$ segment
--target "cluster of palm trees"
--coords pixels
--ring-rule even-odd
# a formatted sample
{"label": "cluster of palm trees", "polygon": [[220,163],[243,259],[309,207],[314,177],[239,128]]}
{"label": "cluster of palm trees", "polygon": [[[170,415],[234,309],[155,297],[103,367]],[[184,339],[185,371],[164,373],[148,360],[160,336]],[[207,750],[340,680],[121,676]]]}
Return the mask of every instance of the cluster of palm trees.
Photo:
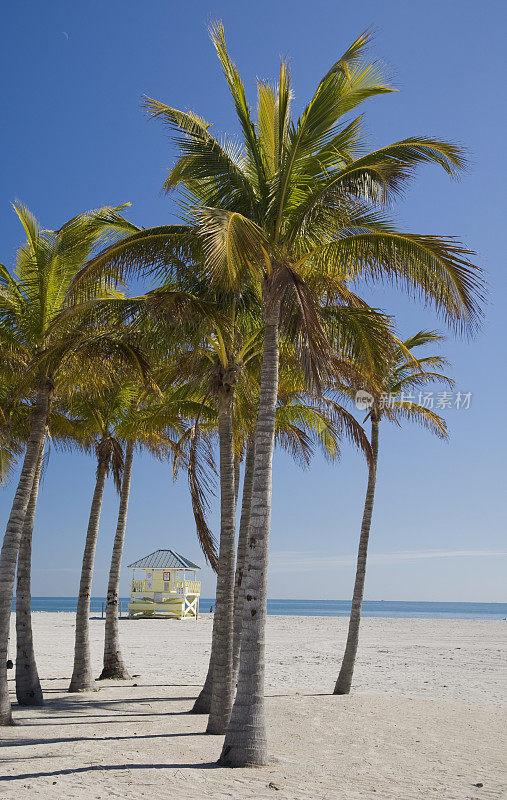
{"label": "cluster of palm trees", "polygon": [[[0,464],[4,474],[25,454],[0,556],[0,724],[11,723],[6,667],[10,611],[17,567],[17,633],[16,686],[19,703],[42,703],[30,630],[30,548],[39,481],[47,445],[79,447],[96,455],[96,481],[87,528],[76,621],[75,661],[69,691],[85,691],[92,687],[88,629],[91,587],[102,497],[107,476],[112,475],[121,497],[109,577],[102,679],[129,677],[120,649],[116,610],[133,456],[141,446],[187,473],[199,542],[218,576],[211,656],[206,681],[192,711],[209,714],[207,732],[226,735],[220,759],[224,765],[260,765],[268,759],[264,709],[264,648],[273,451],[277,443],[306,465],[316,446],[333,459],[346,438],[366,456],[368,480],[347,646],[334,693],[349,693],[357,646],[382,420],[420,422],[441,437],[448,435],[444,419],[422,404],[404,399],[403,392],[433,381],[449,381],[441,355],[417,356],[417,348],[440,340],[434,332],[420,332],[402,342],[389,315],[369,306],[357,293],[357,283],[388,281],[432,306],[454,328],[472,331],[480,319],[484,282],[468,251],[457,240],[400,231],[387,213],[418,165],[433,162],[455,177],[464,166],[464,156],[457,145],[419,136],[368,151],[362,116],[349,117],[365,100],[391,91],[381,64],[367,59],[368,33],[362,34],[331,67],[298,118],[292,115],[293,97],[289,65],[282,60],[277,84],[258,79],[256,117],[248,104],[240,75],[228,52],[220,22],[209,29],[237,115],[239,136],[215,138],[209,121],[148,98],[145,111],[168,125],[179,154],[163,186],[178,195],[182,223],[141,229],[124,219],[122,206],[83,213],[55,231],[42,229],[26,207],[15,205],[26,236],[13,268],[0,267],[1,421]],[[221,525],[217,543],[205,519],[213,486],[216,452]],[[354,414],[354,398],[360,390],[369,397],[370,436]],[[155,287],[135,298],[126,292],[125,283],[132,277],[151,280]],[[243,484],[239,530],[236,538],[236,509]]]}

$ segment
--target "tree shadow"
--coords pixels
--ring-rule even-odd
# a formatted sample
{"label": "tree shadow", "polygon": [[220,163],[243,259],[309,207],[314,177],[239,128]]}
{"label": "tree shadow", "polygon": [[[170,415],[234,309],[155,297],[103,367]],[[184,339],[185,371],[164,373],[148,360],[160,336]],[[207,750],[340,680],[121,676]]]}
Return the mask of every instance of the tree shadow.
{"label": "tree shadow", "polygon": [[213,769],[227,769],[216,762],[203,762],[201,763],[175,763],[157,764],[153,763],[139,764],[96,765],[43,772],[43,771],[4,776],[0,776],[0,782],[8,782],[20,780],[27,780],[39,778],[48,778],[69,775],[75,775],[93,772],[116,771],[141,770],[151,770],[155,769],[159,770],[176,769],[196,769],[200,770]]}
{"label": "tree shadow", "polygon": [[[167,716],[188,716],[188,711],[183,711],[179,712],[154,712],[153,714],[145,713],[137,713],[127,712],[113,716],[109,715],[90,715],[43,716],[35,718],[16,718],[16,724],[17,726],[36,727],[42,724],[52,724],[60,726],[73,725],[125,724],[140,717],[154,717],[158,719]],[[71,722],[59,722],[62,718],[72,720]],[[54,720],[59,721],[54,723],[48,722]],[[26,723],[25,720],[31,720]]]}
{"label": "tree shadow", "polygon": [[[265,698],[283,698],[306,697],[338,697],[338,695],[333,695],[332,691],[327,692],[316,692],[312,693],[306,692],[276,693],[276,694],[269,693],[265,694]],[[340,696],[343,697],[343,695]]]}
{"label": "tree shadow", "polygon": [[[142,710],[142,706],[150,706],[162,703],[175,702],[179,700],[191,702],[195,700],[195,696],[175,697],[152,697],[97,699],[80,694],[60,697],[48,698],[42,707],[40,715],[34,716],[22,714],[18,719],[20,724],[26,724],[34,726],[38,724],[45,724],[52,719],[57,724],[92,724],[83,720],[90,719],[96,724],[110,724],[124,722],[125,718],[175,716],[188,714],[188,710],[174,711],[160,711],[154,708],[149,711]],[[17,712],[32,711],[32,707],[13,705]],[[59,723],[63,719],[79,720],[74,723]],[[103,712],[98,714],[88,713],[92,711]],[[114,715],[113,719],[105,719]],[[118,708],[119,704],[124,708]]]}
{"label": "tree shadow", "polygon": [[[76,736],[48,738],[34,738],[14,739],[2,742],[2,748],[7,747],[21,747],[45,744],[62,744],[74,742],[126,741],[131,740],[175,738],[193,736],[206,736],[205,730],[190,732],[155,734],[136,735],[124,736],[105,736],[101,737],[95,736],[82,737]],[[39,757],[31,755],[30,758]]]}
{"label": "tree shadow", "polygon": [[50,698],[46,706],[48,709],[58,711],[60,710],[65,711],[81,709],[106,709],[120,705],[145,705],[165,702],[188,701],[194,700],[194,697],[145,697],[145,696],[134,698],[134,697],[102,699],[95,699],[85,694],[70,694],[62,697]]}

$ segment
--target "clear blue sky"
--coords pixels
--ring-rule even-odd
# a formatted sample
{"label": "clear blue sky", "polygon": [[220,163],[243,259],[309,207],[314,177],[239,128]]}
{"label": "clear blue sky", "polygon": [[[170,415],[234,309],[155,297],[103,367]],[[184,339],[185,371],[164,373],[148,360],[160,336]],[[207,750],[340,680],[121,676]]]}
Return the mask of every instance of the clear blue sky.
{"label": "clear blue sky", "polygon": [[[287,1],[186,2],[120,0],[42,3],[21,1],[4,5],[0,50],[2,90],[0,217],[0,261],[11,265],[21,232],[9,204],[18,197],[49,227],[57,227],[80,210],[131,201],[130,218],[140,225],[154,225],[173,219],[173,205],[159,190],[174,153],[159,123],[147,121],[139,109],[143,93],[214,120],[216,131],[234,131],[233,113],[205,26],[210,19],[223,18],[232,55],[238,63],[252,100],[256,76],[275,78],[280,54],[292,59],[296,109],[309,97],[321,75],[354,38],[371,24],[377,29],[373,52],[386,61],[399,93],[370,102],[366,113],[373,146],[416,134],[459,140],[471,151],[471,168],[458,184],[434,169],[423,169],[396,211],[401,224],[415,232],[457,235],[478,253],[477,260],[488,272],[490,300],[483,332],[474,342],[452,339],[446,344],[459,390],[473,392],[472,409],[446,412],[453,438],[447,445],[416,429],[384,429],[366,594],[369,599],[505,601],[505,402],[505,244],[505,104],[500,100],[505,64],[506,6],[502,1],[446,3],[430,0],[423,6],[392,1],[354,3]],[[349,598],[366,475],[362,459],[345,444],[340,464],[330,465],[317,456],[310,471],[300,471],[283,453],[275,456],[271,551],[270,597]],[[94,474],[92,458],[53,451],[43,484],[35,529],[33,589],[35,595],[75,595]],[[172,547],[202,564],[195,538],[185,481],[173,485],[168,467],[141,456],[135,464],[125,563],[160,547]],[[376,289],[367,293],[372,303],[396,314],[402,334],[438,325],[433,315],[391,290]],[[117,502],[109,487],[104,504],[93,594],[104,594]],[[0,520],[6,521],[15,483],[0,492]],[[210,573],[205,571],[204,595],[214,591]]]}

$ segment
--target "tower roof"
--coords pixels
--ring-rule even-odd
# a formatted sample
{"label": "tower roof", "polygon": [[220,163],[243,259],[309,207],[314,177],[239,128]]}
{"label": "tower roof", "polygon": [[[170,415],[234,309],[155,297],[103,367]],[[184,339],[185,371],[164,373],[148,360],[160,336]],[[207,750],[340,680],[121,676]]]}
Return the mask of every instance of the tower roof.
{"label": "tower roof", "polygon": [[166,550],[159,549],[148,555],[128,565],[129,568],[166,569],[200,569],[200,567],[188,559],[170,549]]}

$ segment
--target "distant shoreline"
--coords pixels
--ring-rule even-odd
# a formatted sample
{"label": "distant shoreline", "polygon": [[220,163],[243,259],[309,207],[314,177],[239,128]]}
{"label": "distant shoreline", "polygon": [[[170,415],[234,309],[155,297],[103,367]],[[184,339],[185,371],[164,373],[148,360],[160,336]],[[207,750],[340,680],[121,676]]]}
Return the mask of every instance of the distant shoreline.
{"label": "distant shoreline", "polygon": [[[443,619],[462,619],[501,620],[507,618],[507,603],[439,602],[419,601],[364,601],[363,606],[363,616],[374,618]],[[268,615],[286,616],[345,617],[349,615],[351,601],[268,599]],[[37,596],[32,598],[32,612],[72,612],[76,610],[77,597],[49,597]],[[91,612],[100,614],[106,597],[91,597]],[[215,599],[203,597],[200,601],[200,613],[209,613],[210,605],[214,607]],[[129,597],[121,597],[120,601],[126,614]]]}

